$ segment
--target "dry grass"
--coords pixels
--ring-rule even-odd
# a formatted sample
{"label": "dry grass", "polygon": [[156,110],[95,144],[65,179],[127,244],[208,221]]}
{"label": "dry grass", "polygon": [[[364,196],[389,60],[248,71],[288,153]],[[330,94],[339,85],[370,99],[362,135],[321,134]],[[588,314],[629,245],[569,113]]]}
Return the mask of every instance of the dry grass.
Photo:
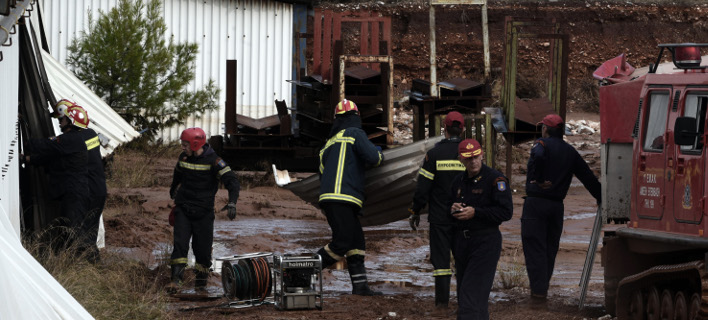
{"label": "dry grass", "polygon": [[155,162],[161,159],[174,159],[181,151],[180,147],[177,143],[168,144],[154,143],[149,146],[143,146],[141,145],[137,147],[129,145],[125,147],[117,148],[107,164],[107,184],[109,187],[122,188],[131,188],[150,187],[168,184],[164,179],[171,179],[172,174],[171,167],[168,173],[169,177],[162,177],[154,173]]}
{"label": "dry grass", "polygon": [[503,256],[500,262],[497,270],[498,280],[495,284],[496,288],[508,289],[516,287],[528,287],[528,279],[525,266],[520,248],[518,245],[512,249],[510,256]]}
{"label": "dry grass", "polygon": [[25,247],[50,274],[93,316],[98,319],[167,319],[173,316],[167,309],[168,296],[161,291],[161,286],[158,282],[161,277],[142,263],[126,259],[115,254],[105,252],[101,253],[102,261],[96,264],[89,263],[73,246],[62,250],[51,250],[52,242],[42,242],[35,240],[25,241]]}

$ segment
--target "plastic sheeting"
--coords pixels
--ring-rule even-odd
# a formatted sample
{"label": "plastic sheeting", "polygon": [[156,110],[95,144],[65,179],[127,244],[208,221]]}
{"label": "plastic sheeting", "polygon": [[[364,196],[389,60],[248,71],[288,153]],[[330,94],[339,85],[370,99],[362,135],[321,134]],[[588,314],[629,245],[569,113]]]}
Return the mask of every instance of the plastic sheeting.
{"label": "plastic sheeting", "polygon": [[0,206],[0,262],[0,298],[0,318],[5,319],[94,319],[24,248],[23,248],[8,218],[8,213]]}

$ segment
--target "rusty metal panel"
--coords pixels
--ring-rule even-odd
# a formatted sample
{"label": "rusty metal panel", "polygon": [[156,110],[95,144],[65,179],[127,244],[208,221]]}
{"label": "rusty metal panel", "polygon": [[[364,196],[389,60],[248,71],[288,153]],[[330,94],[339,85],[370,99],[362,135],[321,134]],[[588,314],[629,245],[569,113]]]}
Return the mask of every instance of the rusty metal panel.
{"label": "rusty metal panel", "polygon": [[461,92],[465,91],[470,89],[477,88],[484,86],[484,84],[473,80],[461,78],[454,78],[456,79],[447,80],[439,83],[438,85],[445,88],[456,91]]}
{"label": "rusty metal panel", "polygon": [[[314,23],[313,64],[313,73],[321,76],[325,85],[334,82],[333,75],[338,73],[337,66],[337,51],[335,47],[342,39],[342,23],[360,23],[359,32],[359,53],[345,52],[349,54],[372,55],[386,54],[391,55],[390,45],[386,45],[386,53],[381,52],[381,38],[390,43],[391,35],[391,18],[372,12],[334,12],[327,10],[315,9]],[[374,64],[369,67],[378,70],[378,66]]]}
{"label": "rusty metal panel", "polygon": [[[416,187],[417,175],[426,152],[434,147],[437,142],[441,141],[443,137],[439,137],[423,140],[400,147],[382,151],[385,159],[381,166],[367,170],[366,175],[365,190],[366,198],[363,209],[363,215],[360,219],[363,226],[372,226],[385,224],[407,218],[409,214],[406,209],[410,207]],[[319,175],[315,174],[306,179],[284,186],[305,201],[318,207],[320,181]]]}
{"label": "rusty metal panel", "polygon": [[360,80],[362,80],[378,76],[382,73],[381,72],[369,68],[363,65],[357,65],[344,70],[344,76],[351,77]]}

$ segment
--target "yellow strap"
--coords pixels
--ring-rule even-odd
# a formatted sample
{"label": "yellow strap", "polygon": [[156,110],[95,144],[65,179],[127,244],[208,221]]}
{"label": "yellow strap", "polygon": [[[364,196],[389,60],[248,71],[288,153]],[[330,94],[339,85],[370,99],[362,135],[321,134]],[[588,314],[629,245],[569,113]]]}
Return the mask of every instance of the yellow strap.
{"label": "yellow strap", "polygon": [[434,174],[422,168],[419,170],[419,174],[424,177],[430,180],[434,180]]}
{"label": "yellow strap", "polygon": [[180,258],[172,259],[170,262],[171,265],[182,264],[187,264],[188,260],[185,256],[184,258]]}
{"label": "yellow strap", "polygon": [[365,256],[365,251],[363,250],[355,249],[351,249],[353,250],[349,250],[345,255],[348,257],[352,256],[357,255]]}
{"label": "yellow strap", "polygon": [[100,142],[98,136],[94,137],[85,141],[87,148],[87,150],[91,150],[99,146],[100,144]]}
{"label": "yellow strap", "polygon": [[362,207],[363,202],[357,198],[349,195],[344,194],[330,193],[325,193],[320,195],[319,200],[319,201],[328,200],[335,200],[351,202],[359,206],[360,207]]}
{"label": "yellow strap", "polygon": [[211,169],[211,165],[207,164],[195,164],[183,161],[179,162],[180,167],[187,169],[201,171],[207,171]]}
{"label": "yellow strap", "polygon": [[329,244],[326,244],[324,248],[326,253],[336,260],[338,261],[343,259],[344,257],[341,256],[336,254],[329,248]]}
{"label": "yellow strap", "polygon": [[225,167],[218,172],[218,176],[220,177],[224,174],[232,170],[230,168],[228,165],[227,167]]}
{"label": "yellow strap", "polygon": [[433,276],[448,276],[452,275],[452,270],[450,269],[437,269],[433,271]]}

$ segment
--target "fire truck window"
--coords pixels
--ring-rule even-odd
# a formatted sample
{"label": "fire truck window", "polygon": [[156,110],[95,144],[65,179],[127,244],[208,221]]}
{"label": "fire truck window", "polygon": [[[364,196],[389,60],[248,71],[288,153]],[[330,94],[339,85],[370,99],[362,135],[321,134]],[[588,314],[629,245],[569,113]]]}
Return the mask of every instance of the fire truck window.
{"label": "fire truck window", "polygon": [[703,145],[700,137],[703,136],[706,113],[706,111],[708,104],[708,95],[704,94],[689,94],[686,96],[684,112],[683,116],[696,118],[696,128],[698,128],[699,135],[694,141],[693,145],[681,146],[682,153],[701,153]]}
{"label": "fire truck window", "polygon": [[660,152],[663,150],[664,146],[663,136],[666,128],[666,122],[669,105],[669,92],[658,92],[650,94],[650,99],[648,103],[647,117],[646,122],[647,123],[643,146],[645,151],[656,151]]}

